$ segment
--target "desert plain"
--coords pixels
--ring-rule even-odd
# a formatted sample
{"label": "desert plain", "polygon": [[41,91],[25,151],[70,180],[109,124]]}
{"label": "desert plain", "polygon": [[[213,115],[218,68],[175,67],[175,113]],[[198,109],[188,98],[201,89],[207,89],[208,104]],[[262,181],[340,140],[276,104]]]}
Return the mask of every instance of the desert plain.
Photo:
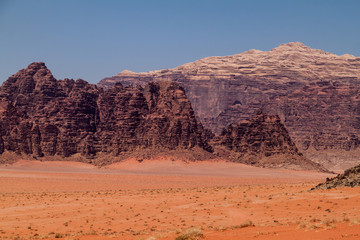
{"label": "desert plain", "polygon": [[309,191],[315,185],[333,174],[315,172],[257,168],[245,165],[220,161],[188,163],[174,161],[158,160],[139,162],[132,160],[100,168],[82,163],[68,162],[46,162],[22,160],[10,165],[2,165],[0,169],[0,239],[189,239],[192,235],[200,239],[360,239],[360,188],[343,188]]}

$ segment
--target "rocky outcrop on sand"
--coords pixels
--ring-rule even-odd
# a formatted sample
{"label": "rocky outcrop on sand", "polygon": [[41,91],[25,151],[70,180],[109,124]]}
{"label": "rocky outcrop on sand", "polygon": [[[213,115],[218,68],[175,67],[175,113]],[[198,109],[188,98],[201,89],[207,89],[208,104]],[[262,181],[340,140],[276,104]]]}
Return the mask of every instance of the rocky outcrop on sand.
{"label": "rocky outcrop on sand", "polygon": [[335,177],[331,179],[327,178],[325,183],[321,183],[311,190],[318,189],[329,189],[339,187],[351,187],[360,186],[360,164],[356,166],[346,170],[343,174],[339,174]]}
{"label": "rocky outcrop on sand", "polygon": [[[194,161],[220,157],[232,161],[263,167],[326,171],[326,169],[308,160],[299,152],[278,116],[273,116],[260,113],[253,118],[231,125],[216,137],[209,131],[204,129],[197,119],[183,88],[177,82],[165,81],[148,82],[143,86],[123,86],[120,82],[105,90],[80,79],[75,81],[71,79],[56,80],[44,63],[33,63],[12,76],[0,87],[0,163],[9,163],[21,158],[33,158],[43,160],[66,160],[86,162],[101,166],[130,158],[140,161],[153,158],[164,158],[178,160]],[[209,143],[210,139],[217,151],[213,155],[213,147]]]}
{"label": "rocky outcrop on sand", "polygon": [[196,119],[190,103],[185,94],[184,89],[174,82],[151,82],[142,87],[123,86],[119,84],[109,90],[105,91],[92,84],[80,79],[75,81],[71,79],[56,80],[47,68],[44,63],[32,63],[26,68],[11,76],[0,88],[0,153],[11,152],[43,159],[54,157],[67,158],[74,160],[88,162],[98,165],[108,164],[133,154],[140,158],[144,157],[143,151],[147,157],[168,150],[192,151],[199,155],[211,152],[212,148],[208,145],[206,134],[202,126]]}
{"label": "rocky outcrop on sand", "polygon": [[290,135],[300,150],[304,152],[305,156],[334,169],[344,169],[359,163],[360,109],[360,58],[349,55],[337,55],[308,47],[301,43],[296,42],[281,45],[269,51],[252,50],[236,55],[220,57],[209,57],[171,69],[139,73],[124,71],[113,77],[105,78],[99,82],[98,87],[109,88],[119,81],[125,85],[143,85],[150,81],[170,80],[177,82],[185,89],[197,116],[206,127],[217,133],[230,124],[253,117],[255,113],[260,110],[268,114],[278,115],[288,130]]}
{"label": "rocky outcrop on sand", "polygon": [[259,112],[256,116],[248,120],[244,120],[237,124],[232,124],[225,128],[220,135],[214,138],[213,143],[217,151],[222,155],[227,155],[231,161],[238,162],[261,167],[274,168],[300,169],[326,171],[322,166],[307,159],[298,150],[296,146],[289,136],[288,132],[277,115],[269,115]]}

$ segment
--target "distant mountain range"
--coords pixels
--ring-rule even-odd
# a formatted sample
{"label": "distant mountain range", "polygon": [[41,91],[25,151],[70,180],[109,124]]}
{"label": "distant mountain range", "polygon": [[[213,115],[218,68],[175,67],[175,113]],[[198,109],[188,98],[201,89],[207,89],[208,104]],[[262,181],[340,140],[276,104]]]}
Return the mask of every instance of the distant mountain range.
{"label": "distant mountain range", "polygon": [[186,93],[192,104],[196,116],[206,128],[218,133],[227,126],[253,117],[259,110],[269,115],[278,115],[285,125],[300,151],[308,158],[322,164],[328,168],[338,170],[348,168],[360,163],[360,58],[346,54],[341,56],[308,47],[301,43],[295,42],[281,45],[269,51],[250,50],[246,52],[230,56],[206,58],[174,68],[140,73],[136,73],[126,70],[115,76],[102,79],[97,86],[107,89],[119,82],[125,86],[132,85],[144,86],[147,82],[168,80],[176,82],[185,89]]}

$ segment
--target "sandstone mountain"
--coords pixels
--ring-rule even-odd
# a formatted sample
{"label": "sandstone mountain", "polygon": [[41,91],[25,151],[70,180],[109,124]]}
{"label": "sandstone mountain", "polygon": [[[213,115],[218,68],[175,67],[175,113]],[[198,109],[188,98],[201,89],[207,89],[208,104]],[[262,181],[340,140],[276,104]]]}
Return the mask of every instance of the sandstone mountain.
{"label": "sandstone mountain", "polygon": [[301,169],[312,170],[327,171],[322,166],[307,159],[298,150],[296,146],[289,136],[288,132],[277,115],[267,115],[260,112],[252,119],[244,120],[237,124],[231,124],[218,136],[214,138],[213,143],[216,150],[222,155],[227,155],[231,161],[243,163],[256,166],[271,168]]}
{"label": "sandstone mountain", "polygon": [[[185,94],[184,90],[175,82],[163,82],[149,83],[144,87],[123,87],[120,83],[106,92],[99,88],[80,79],[75,81],[71,79],[56,80],[43,63],[34,63],[12,76],[0,86],[0,153],[15,153],[42,159],[67,158],[73,160],[89,162],[98,165],[108,164],[133,154],[138,158],[149,157],[154,154],[172,150],[183,151],[190,155],[194,153],[198,159],[212,152],[212,148],[208,145],[206,133],[201,125],[196,119],[190,103]],[[8,160],[3,156],[3,162]]]}
{"label": "sandstone mountain", "polygon": [[[187,160],[201,160],[219,157],[232,161],[263,167],[300,169],[325,171],[327,170],[303,157],[291,140],[287,131],[280,121],[279,117],[260,114],[254,118],[236,125],[230,125],[221,135],[214,138],[214,134],[204,129],[197,119],[183,88],[173,81],[148,82],[143,86],[127,86],[117,83],[106,91],[81,79],[75,81],[71,79],[56,80],[43,63],[33,63],[12,76],[0,87],[0,163],[7,163],[22,158],[33,158],[43,160],[72,160],[86,162],[101,166],[128,158],[135,158],[141,161],[146,158],[153,158],[165,156],[169,158]],[[213,147],[208,143],[211,139],[217,150],[213,155]]]}
{"label": "sandstone mountain", "polygon": [[340,174],[335,177],[331,179],[327,178],[325,183],[321,183],[311,190],[318,189],[329,189],[339,187],[351,187],[360,186],[360,164],[356,166],[346,170],[343,174]]}
{"label": "sandstone mountain", "polygon": [[179,83],[185,90],[191,102],[197,117],[208,128],[217,133],[230,124],[253,117],[260,110],[268,114],[279,115],[299,149],[309,158],[322,164],[331,169],[346,169],[359,163],[360,125],[360,58],[349,55],[340,56],[308,47],[300,43],[287,43],[268,51],[251,50],[243,53],[230,56],[218,57],[209,57],[171,69],[139,73],[124,71],[113,77],[105,78],[99,82],[98,86],[106,89],[119,82],[125,85],[143,85],[150,81],[170,80]]}

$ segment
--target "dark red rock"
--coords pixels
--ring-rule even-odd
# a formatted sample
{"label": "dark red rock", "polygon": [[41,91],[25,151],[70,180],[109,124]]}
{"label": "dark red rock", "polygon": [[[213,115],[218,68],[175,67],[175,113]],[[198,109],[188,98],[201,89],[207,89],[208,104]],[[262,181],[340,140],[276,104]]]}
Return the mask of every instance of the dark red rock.
{"label": "dark red rock", "polygon": [[307,159],[298,150],[296,146],[289,136],[288,132],[277,115],[267,115],[259,112],[256,116],[248,120],[244,120],[237,124],[232,124],[222,131],[221,135],[214,139],[214,145],[217,146],[217,150],[223,154],[225,149],[225,154],[227,154],[232,161],[248,164],[261,167],[276,168],[303,169],[309,170],[328,171],[322,166]]}
{"label": "dark red rock", "polygon": [[[81,79],[75,81],[71,79],[56,80],[43,63],[34,63],[10,77],[0,88],[0,153],[11,152],[46,160],[72,160],[88,162],[97,165],[106,165],[133,156],[140,161],[145,158],[167,155],[188,160],[201,160],[207,158],[214,158],[213,149],[207,142],[215,136],[196,120],[195,114],[183,88],[173,81],[148,82],[144,87],[123,86],[120,82],[106,91]],[[214,142],[217,149],[225,148],[231,160],[263,167],[279,167],[325,171],[321,167],[305,159],[298,151],[278,117],[261,114],[250,120],[229,127]],[[0,156],[0,163],[11,161]]]}
{"label": "dark red rock", "polygon": [[212,148],[206,142],[205,132],[200,123],[197,122],[190,103],[185,94],[184,90],[175,83],[168,82],[150,83],[144,88],[140,87],[124,87],[119,84],[105,92],[101,89],[80,79],[75,81],[71,79],[56,80],[43,63],[32,63],[29,67],[10,77],[0,88],[0,153],[5,151],[34,156],[35,158],[52,156],[69,157],[81,155],[76,160],[91,162],[98,165],[108,164],[113,161],[111,157],[146,149],[157,149],[153,152],[180,149],[186,150],[193,149],[212,152]]}
{"label": "dark red rock", "polygon": [[113,77],[105,78],[99,82],[98,86],[105,88],[111,87],[116,81],[128,85],[145,84],[150,81],[170,80],[177,82],[184,88],[197,116],[205,127],[219,134],[224,127],[252,117],[260,110],[269,114],[279,115],[297,146],[309,158],[333,169],[346,169],[359,163],[360,141],[360,58],[349,55],[340,56],[308,47],[300,43],[287,43],[268,51],[251,50],[243,53],[229,56],[209,57],[171,69],[160,70],[143,73],[135,73],[128,71],[124,71]]}
{"label": "dark red rock", "polygon": [[78,146],[88,134],[93,134],[96,130],[96,123],[98,119],[97,102],[99,91],[97,87],[82,80],[77,81],[66,79],[62,81],[57,81],[46,67],[44,63],[32,63],[29,67],[20,71],[11,77],[3,85],[0,89],[1,104],[6,109],[0,116],[5,149],[19,153],[29,154],[39,157],[46,155],[51,156],[57,154],[63,157],[71,156],[79,151]]}
{"label": "dark red rock", "polygon": [[[206,134],[201,124],[197,123],[194,112],[189,101],[186,96],[184,89],[174,82],[168,82],[154,83],[154,82],[147,85],[144,90],[144,94],[149,106],[149,114],[148,118],[140,128],[141,141],[147,144],[152,141],[158,142],[154,145],[167,145],[168,149],[173,149],[177,146],[180,146],[184,148],[191,148],[198,146],[208,151],[212,151],[212,149],[207,143]],[[160,140],[158,136],[161,136]]]}

